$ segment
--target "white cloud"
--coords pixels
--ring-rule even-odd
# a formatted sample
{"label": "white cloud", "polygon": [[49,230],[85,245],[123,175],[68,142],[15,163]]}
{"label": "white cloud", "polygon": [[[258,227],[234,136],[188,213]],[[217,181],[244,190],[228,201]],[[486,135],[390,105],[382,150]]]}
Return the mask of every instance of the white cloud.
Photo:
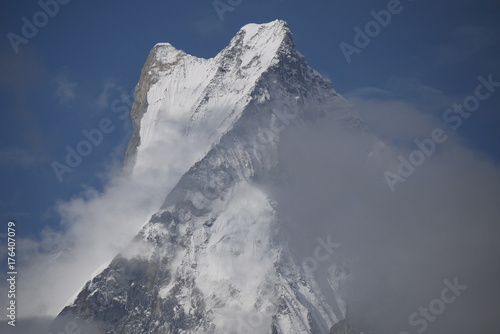
{"label": "white cloud", "polygon": [[20,239],[17,247],[23,251],[19,253],[19,272],[21,272],[18,288],[23,291],[18,300],[23,307],[23,314],[19,317],[55,316],[64,306],[73,294],[81,289],[93,271],[103,263],[108,261],[122,250],[140,228],[159,207],[165,195],[161,180],[165,179],[154,173],[138,181],[129,180],[124,176],[113,176],[106,189],[102,193],[91,188],[67,202],[61,202],[56,206],[62,217],[62,226],[57,231],[49,228],[44,229],[40,241]]}
{"label": "white cloud", "polygon": [[[95,270],[125,249],[139,230],[161,206],[168,193],[196,159],[196,152],[200,152],[195,140],[184,139],[181,134],[171,134],[150,146],[145,155],[153,157],[156,164],[148,163],[134,170],[133,177],[123,174],[120,163],[112,161],[108,173],[104,178],[106,185],[102,191],[88,187],[83,193],[75,195],[71,200],[57,202],[56,209],[61,218],[61,226],[56,230],[48,228],[43,230],[40,240],[18,239],[18,248],[23,250],[19,255],[19,290],[23,291],[18,300],[24,309],[19,318],[42,317],[52,317],[58,314],[76,292],[79,292]],[[0,285],[0,294],[5,295],[5,285]],[[156,163],[164,157],[165,163]]]}
{"label": "white cloud", "polygon": [[[443,279],[458,277],[474,292],[457,302],[457,308],[445,314],[452,320],[447,323],[439,320],[432,324],[438,332],[468,333],[468,321],[475,317],[483,317],[482,328],[488,328],[498,308],[499,293],[496,287],[499,275],[495,265],[500,254],[496,243],[500,235],[497,221],[500,213],[497,201],[500,196],[500,170],[488,157],[462,147],[462,140],[446,128],[449,139],[392,194],[381,174],[376,174],[367,163],[367,157],[372,150],[374,141],[371,134],[345,131],[326,121],[313,128],[299,128],[285,133],[280,152],[281,167],[295,181],[286,189],[267,189],[277,200],[279,212],[292,223],[284,225],[299,255],[309,256],[317,236],[331,235],[333,240],[342,244],[338,251],[351,265],[352,277],[346,291],[353,316],[384,332],[408,330],[408,316],[418,307],[427,305],[441,289]],[[90,189],[70,201],[60,203],[58,207],[62,217],[63,231],[45,230],[41,242],[24,239],[19,242],[24,254],[20,260],[24,279],[19,285],[23,292],[20,299],[25,317],[57,314],[74,292],[80,289],[93,271],[121,251],[162,202],[168,189],[175,183],[182,169],[182,163],[173,167],[155,166],[133,181],[115,171],[103,193]],[[348,94],[374,133],[379,136],[398,153],[407,154],[416,147],[398,144],[428,137],[431,130],[439,126],[445,128],[439,117],[406,100],[395,98],[394,92],[373,88],[364,88]],[[162,143],[151,149],[170,154],[172,161],[187,154],[174,145],[166,146]],[[438,101],[446,101],[452,98],[438,95]],[[436,93],[431,89],[423,89],[427,92]]]}
{"label": "white cloud", "polygon": [[478,332],[494,331],[497,321],[499,292],[496,288],[500,273],[495,269],[500,255],[497,241],[500,236],[498,200],[500,196],[500,167],[485,155],[463,146],[465,140],[459,137],[438,118],[404,100],[390,98],[391,94],[377,89],[366,89],[367,99],[360,94],[352,101],[376,134],[382,135],[385,142],[392,146],[393,152],[407,157],[416,145],[393,146],[400,143],[426,138],[435,127],[442,127],[449,137],[404,183],[399,183],[395,192],[391,192],[380,170],[372,170],[366,159],[373,147],[373,137],[369,134],[346,131],[325,122],[313,128],[295,129],[286,133],[280,156],[281,166],[294,180],[285,190],[274,188],[273,195],[277,197],[278,211],[292,223],[285,230],[293,241],[299,255],[309,256],[314,249],[313,241],[319,236],[331,235],[333,240],[342,244],[338,251],[342,258],[349,263],[350,275],[345,291],[352,317],[375,332],[392,333],[416,331],[408,322],[409,315],[438,297],[443,285],[443,280],[458,277],[460,283],[468,286],[467,292],[434,321],[426,333],[451,332],[461,334],[470,333],[473,328]]}
{"label": "white cloud", "polygon": [[428,136],[430,131],[435,128],[438,120],[436,116],[424,113],[415,106],[402,99],[394,98],[392,93],[378,89],[364,88],[347,93],[346,96],[359,112],[361,116],[371,131],[385,141],[392,143],[398,142],[404,144],[411,143],[416,139],[422,138]]}

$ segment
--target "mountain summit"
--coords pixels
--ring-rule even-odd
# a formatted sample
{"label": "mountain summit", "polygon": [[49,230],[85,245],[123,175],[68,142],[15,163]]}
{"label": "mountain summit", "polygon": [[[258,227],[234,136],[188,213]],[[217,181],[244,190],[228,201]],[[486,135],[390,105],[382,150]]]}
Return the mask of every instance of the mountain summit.
{"label": "mountain summit", "polygon": [[[278,161],[278,145],[282,132],[295,124],[330,118],[347,127],[363,130],[364,125],[345,100],[334,91],[330,82],[308,66],[303,56],[297,51],[287,24],[279,20],[265,24],[248,24],[239,31],[224,50],[211,59],[196,58],[166,43],[156,44],[149,55],[136,88],[132,115],[134,130],[127,152],[126,162],[132,178],[159,170],[170,178],[165,183],[165,202],[142,228],[127,248],[85,284],[75,299],[63,309],[54,323],[54,327],[76,326],[90,333],[154,334],[181,333],[325,334],[346,317],[346,304],[338,292],[347,274],[329,259],[322,270],[313,271],[303,266],[282,234],[282,223],[274,200],[263,189]],[[323,251],[331,253],[334,243],[322,240]]]}

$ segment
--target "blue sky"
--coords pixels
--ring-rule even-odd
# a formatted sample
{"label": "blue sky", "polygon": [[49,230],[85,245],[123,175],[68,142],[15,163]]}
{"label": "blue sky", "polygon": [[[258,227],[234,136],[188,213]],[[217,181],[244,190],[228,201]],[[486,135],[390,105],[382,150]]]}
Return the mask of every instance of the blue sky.
{"label": "blue sky", "polygon": [[[158,42],[167,42],[195,56],[207,58],[215,56],[245,23],[265,23],[277,19],[287,21],[300,51],[311,66],[333,82],[335,89],[353,102],[373,132],[387,143],[404,151],[415,149],[414,139],[425,139],[439,125],[461,145],[497,168],[500,161],[500,88],[496,89],[455,131],[442,118],[443,114],[456,103],[461,103],[475,92],[481,77],[500,83],[500,3],[496,0],[445,0],[439,1],[403,0],[395,7],[393,0],[333,0],[329,1],[267,0],[220,0],[231,8],[220,16],[212,1],[121,0],[95,1],[70,1],[59,5],[58,13],[47,19],[35,35],[12,47],[12,34],[22,37],[24,21],[44,20],[38,1],[4,0],[0,6],[0,100],[2,116],[0,124],[0,221],[15,220],[18,225],[18,237],[28,240],[48,240],[53,244],[61,240],[47,231],[60,231],[69,227],[60,221],[63,213],[75,216],[99,205],[80,205],[88,195],[103,191],[122,162],[131,131],[131,120],[119,116],[128,109],[126,101],[139,79],[141,69],[151,48]],[[54,161],[64,163],[68,145],[72,150],[87,137],[82,133],[102,126],[103,120],[109,130],[90,154],[60,180],[52,168]],[[359,49],[348,62],[340,46],[343,42],[355,47],[355,27],[363,31],[374,19],[372,11],[378,13],[389,8],[397,8],[386,26],[373,33],[368,45]],[[469,166],[476,168],[477,164],[458,158],[449,160],[439,171],[441,176],[454,169],[454,173],[466,173]],[[410,195],[424,200],[435,179],[427,177],[428,190]],[[467,174],[468,181],[451,188],[464,192],[475,177]],[[33,244],[25,241],[26,253],[46,250],[33,250]],[[412,183],[426,178],[414,176]],[[75,291],[69,285],[64,291]],[[57,274],[66,272],[64,266]],[[0,231],[3,241],[5,231]],[[498,176],[497,170],[490,175]]]}
{"label": "blue sky", "polygon": [[[19,233],[35,236],[48,224],[58,224],[58,218],[53,206],[59,200],[67,200],[88,186],[101,188],[108,167],[120,161],[131,130],[130,121],[121,119],[111,112],[110,103],[133,90],[149,51],[156,42],[167,42],[198,57],[212,57],[224,47],[241,26],[251,22],[262,23],[279,18],[287,21],[294,35],[297,46],[312,67],[331,79],[339,93],[347,93],[363,87],[378,88],[390,93],[390,97],[424,105],[430,113],[441,112],[448,107],[440,97],[445,96],[460,101],[475,88],[478,76],[491,74],[500,79],[499,57],[500,39],[498,17],[500,6],[497,1],[401,1],[400,14],[393,14],[390,23],[358,54],[353,54],[349,65],[339,46],[343,41],[354,46],[355,26],[362,28],[373,19],[369,11],[387,9],[388,1],[292,1],[233,1],[232,11],[224,11],[222,22],[212,1],[180,1],[150,0],[143,2],[134,0],[97,2],[74,0],[60,6],[59,11],[25,44],[19,44],[17,54],[7,36],[10,32],[22,36],[23,16],[33,23],[33,16],[42,9],[36,1],[6,1],[2,3],[0,32],[2,36],[0,48],[1,90],[0,172],[2,185],[0,192],[1,220],[14,219],[24,224]],[[483,104],[480,111],[458,130],[470,144],[498,160],[500,142],[498,109],[500,98],[498,93]],[[65,174],[63,182],[59,182],[51,166],[52,161],[64,161],[66,144],[74,147],[83,137],[81,131],[94,129],[104,117],[111,119],[115,128],[72,173]]]}

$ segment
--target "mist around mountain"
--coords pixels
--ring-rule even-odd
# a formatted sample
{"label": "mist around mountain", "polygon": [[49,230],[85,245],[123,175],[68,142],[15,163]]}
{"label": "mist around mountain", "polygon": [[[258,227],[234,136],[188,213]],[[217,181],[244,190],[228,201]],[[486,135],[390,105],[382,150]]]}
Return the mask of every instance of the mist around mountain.
{"label": "mist around mountain", "polygon": [[[86,229],[94,227],[99,238],[93,253],[85,253],[91,237],[77,244],[78,255],[89,260],[59,267],[75,269],[75,280],[63,288],[80,292],[68,302],[58,302],[64,309],[57,319],[63,329],[128,333],[219,333],[347,333],[352,330],[368,333],[470,333],[497,333],[497,260],[499,167],[465,146],[451,130],[446,130],[447,141],[392,192],[383,173],[397,169],[399,156],[408,157],[415,147],[383,144],[405,134],[389,111],[396,111],[415,118],[414,136],[428,138],[428,125],[440,127],[439,121],[422,114],[415,107],[375,98],[352,97],[352,105],[335,92],[330,83],[305,65],[305,60],[294,50],[291,35],[283,22],[277,21],[263,26],[251,25],[241,30],[217,59],[199,61],[168,44],[157,45],[149,58],[137,90],[133,115],[136,125],[129,149],[128,162],[133,161],[132,179],[115,178],[103,194],[90,193],[87,199],[67,204],[67,215],[82,215],[80,222],[69,229],[75,235],[90,235]],[[104,265],[91,277],[81,275],[105,257]],[[118,223],[105,225],[108,220],[123,221],[123,234],[114,239]],[[373,129],[392,129],[382,137]],[[105,246],[108,238],[117,244]],[[183,108],[191,113],[174,113]],[[185,96],[199,97],[188,101]]]}

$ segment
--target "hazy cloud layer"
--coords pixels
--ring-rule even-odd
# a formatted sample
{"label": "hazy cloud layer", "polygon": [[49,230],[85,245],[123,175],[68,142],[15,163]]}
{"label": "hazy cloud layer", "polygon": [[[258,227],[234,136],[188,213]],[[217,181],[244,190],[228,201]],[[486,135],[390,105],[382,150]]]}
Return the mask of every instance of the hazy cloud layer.
{"label": "hazy cloud layer", "polygon": [[[156,158],[156,162],[165,159],[165,163],[151,164],[137,168],[132,177],[123,174],[119,163],[111,163],[112,167],[100,175],[104,180],[105,185],[102,191],[90,188],[68,200],[56,203],[55,207],[61,218],[61,223],[57,230],[45,227],[39,239],[19,239],[17,244],[19,269],[18,284],[18,301],[22,308],[18,315],[21,320],[33,317],[52,317],[58,314],[67,303],[72,300],[97,269],[104,265],[125,248],[139,230],[160,207],[169,191],[176,183],[182,174],[187,171],[185,167],[193,157],[189,150],[196,152],[196,145],[190,145],[190,140],[184,140],[186,146],[179,145],[180,139],[172,135],[150,147],[147,153]],[[5,284],[0,285],[0,295],[6,295]],[[2,298],[2,308],[5,302]]]}
{"label": "hazy cloud layer", "polygon": [[[462,147],[463,141],[442,121],[403,101],[373,98],[365,99],[358,96],[355,103],[359,111],[368,121],[375,133],[381,134],[390,151],[382,151],[383,157],[373,162],[373,138],[370,134],[353,132],[325,123],[310,128],[304,127],[287,132],[280,154],[282,168],[292,179],[285,191],[275,190],[279,211],[289,222],[286,229],[302,257],[312,256],[315,238],[330,235],[333,241],[341,244],[337,256],[348,264],[350,275],[344,290],[349,304],[349,313],[358,323],[379,333],[416,333],[418,329],[430,333],[497,333],[500,292],[496,287],[500,277],[498,240],[500,236],[498,201],[500,197],[500,168],[486,156]],[[412,140],[428,138],[435,127],[442,127],[448,137],[404,183],[398,183],[395,192],[391,192],[382,174],[385,168],[398,163],[396,157],[400,154],[407,158],[416,147]],[[467,288],[437,316],[430,314],[429,321],[419,314],[421,308],[437,307],[446,280],[453,283],[455,278]],[[408,320],[414,314],[412,325]]]}
{"label": "hazy cloud layer", "polygon": [[[277,200],[279,212],[285,220],[284,229],[300,259],[311,256],[318,237],[331,236],[332,241],[342,244],[335,257],[349,265],[350,277],[344,291],[352,318],[378,333],[416,332],[417,328],[409,323],[409,317],[441,296],[446,280],[455,280],[468,288],[427,326],[425,333],[497,333],[500,292],[496,287],[500,274],[497,264],[500,252],[496,245],[500,234],[498,225],[500,189],[500,169],[488,157],[463,147],[461,139],[437,117],[408,102],[392,98],[390,93],[378,90],[364,90],[375,94],[350,94],[352,101],[371,129],[388,147],[380,151],[380,144],[370,132],[345,130],[325,120],[308,127],[293,128],[284,133],[280,149],[280,178],[288,179],[286,189],[266,189]],[[63,226],[62,231],[45,230],[41,241],[19,240],[19,246],[23,273],[19,286],[23,317],[54,316],[91,276],[92,272],[119,252],[159,206],[174,181],[168,179],[172,172],[165,166],[155,166],[135,181],[125,179],[116,169],[110,172],[108,185],[102,193],[91,189],[67,202],[58,204]],[[383,175],[384,171],[398,163],[397,155],[407,157],[415,148],[414,140],[427,138],[435,127],[442,127],[448,137],[404,183],[397,183],[395,193],[391,191]],[[178,148],[159,145],[158,149],[180,153]]]}

